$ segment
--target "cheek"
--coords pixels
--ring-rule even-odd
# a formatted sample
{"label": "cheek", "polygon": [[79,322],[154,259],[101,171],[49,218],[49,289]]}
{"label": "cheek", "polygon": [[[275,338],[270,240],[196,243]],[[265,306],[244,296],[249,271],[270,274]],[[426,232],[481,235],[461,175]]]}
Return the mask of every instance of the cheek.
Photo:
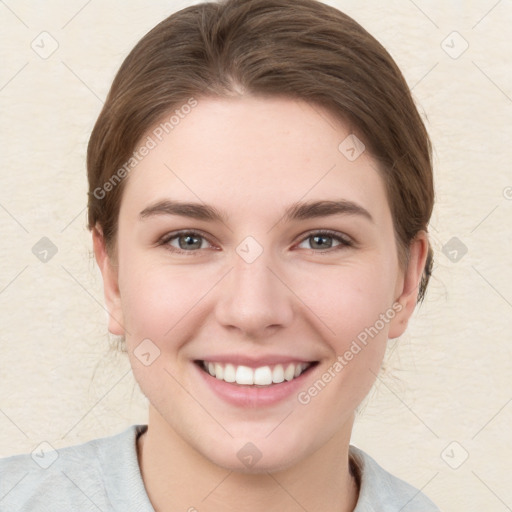
{"label": "cheek", "polygon": [[149,337],[153,336],[159,338],[172,328],[187,312],[200,297],[203,285],[195,278],[196,274],[192,272],[180,272],[175,269],[149,268],[139,267],[136,273],[127,266],[124,278],[121,283],[121,291],[124,317],[126,321],[127,329]]}
{"label": "cheek", "polygon": [[[316,315],[318,324],[324,324],[326,336],[332,340],[332,345],[341,350],[348,340],[356,338],[361,332],[375,324],[383,314],[389,311],[391,316],[394,312],[392,308],[396,276],[389,266],[386,272],[382,272],[383,265],[375,260],[372,265],[367,262],[356,262],[348,265],[318,267],[313,275],[309,272],[295,276],[293,287],[299,297],[303,298],[304,302]],[[378,322],[379,331],[387,331],[389,321],[383,326]]]}
{"label": "cheek", "polygon": [[[174,404],[180,398],[185,401],[187,396],[181,396],[180,386],[176,384],[175,376],[181,383],[182,377],[175,373],[181,366],[180,356],[186,357],[181,350],[193,338],[202,322],[199,317],[202,313],[202,298],[218,279],[185,267],[165,265],[144,265],[143,261],[131,257],[125,259],[125,266],[120,275],[122,306],[126,330],[126,345],[134,376],[146,396],[151,397],[151,402],[158,407],[166,407],[171,396]],[[163,393],[163,389],[173,391]]]}
{"label": "cheek", "polygon": [[380,367],[386,348],[390,324],[397,312],[393,307],[394,297],[394,280],[393,271],[381,272],[382,265],[374,265],[352,265],[335,269],[327,267],[319,270],[315,279],[303,280],[303,284],[298,293],[301,297],[307,297],[306,302],[316,316],[316,326],[323,334],[323,339],[329,349],[331,355],[330,376],[325,376],[329,382],[333,375],[342,377],[335,379],[351,390],[354,397],[362,398],[370,388]]}
{"label": "cheek", "polygon": [[324,287],[313,287],[313,280],[306,282],[300,294],[311,297],[309,305],[314,311],[318,318],[316,325],[321,326],[324,344],[329,348],[330,357],[316,380],[307,384],[298,394],[297,399],[305,411],[313,411],[317,422],[337,428],[347,417],[347,413],[356,409],[370,390],[379,372],[386,349],[390,324],[396,314],[393,304],[393,287],[392,272],[384,273],[377,270],[379,266],[361,266],[353,265],[322,276],[322,271],[316,276],[319,283],[323,276]]}

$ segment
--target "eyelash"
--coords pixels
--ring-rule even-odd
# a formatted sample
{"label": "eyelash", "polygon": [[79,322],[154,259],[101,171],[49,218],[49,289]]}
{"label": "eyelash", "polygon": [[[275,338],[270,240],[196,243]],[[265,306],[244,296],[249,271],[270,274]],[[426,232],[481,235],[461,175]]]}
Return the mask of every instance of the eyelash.
{"label": "eyelash", "polygon": [[[314,236],[322,236],[331,238],[340,243],[336,246],[335,246],[323,251],[319,250],[311,249],[310,250],[316,253],[325,254],[346,248],[354,247],[355,243],[347,236],[330,230],[320,230],[307,233],[306,235],[302,237],[299,243],[300,244]],[[158,243],[159,246],[165,246],[166,249],[177,254],[185,254],[188,256],[197,256],[201,249],[195,250],[185,250],[179,249],[170,245],[171,240],[178,238],[185,235],[191,235],[205,240],[211,244],[206,236],[199,231],[187,230],[182,230],[182,231],[166,234]]]}

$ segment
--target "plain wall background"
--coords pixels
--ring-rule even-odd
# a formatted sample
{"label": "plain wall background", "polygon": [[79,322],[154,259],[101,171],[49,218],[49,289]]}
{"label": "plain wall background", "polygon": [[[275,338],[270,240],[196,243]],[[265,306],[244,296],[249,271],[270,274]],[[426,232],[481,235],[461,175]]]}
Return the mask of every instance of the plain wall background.
{"label": "plain wall background", "polygon": [[[437,202],[430,229],[437,260],[427,299],[417,312],[406,336],[391,345],[386,372],[379,379],[356,423],[352,442],[368,452],[387,469],[423,490],[445,511],[512,510],[510,446],[512,415],[512,272],[510,262],[512,251],[512,95],[511,42],[512,3],[508,0],[434,1],[328,1],[353,17],[381,41],[402,68],[434,142]],[[32,450],[44,440],[56,448],[119,432],[132,423],[146,423],[146,403],[132,377],[127,358],[110,352],[100,275],[91,257],[92,241],[86,227],[86,189],[85,154],[88,137],[114,75],[129,50],[153,26],[174,11],[193,3],[188,1],[38,1],[8,0],[0,3],[0,110],[1,149],[0,186],[0,318],[0,457]],[[59,251],[45,262],[39,260],[32,249],[45,236]]]}

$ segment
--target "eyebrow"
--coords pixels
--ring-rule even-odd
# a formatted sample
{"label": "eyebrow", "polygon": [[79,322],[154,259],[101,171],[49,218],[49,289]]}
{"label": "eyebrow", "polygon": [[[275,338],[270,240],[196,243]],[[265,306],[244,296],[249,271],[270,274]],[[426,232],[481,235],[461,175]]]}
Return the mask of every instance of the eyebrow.
{"label": "eyebrow", "polygon": [[[287,208],[282,218],[286,221],[302,220],[337,215],[356,215],[364,217],[373,223],[374,220],[369,211],[357,203],[344,199],[340,199],[335,201],[329,200],[323,200],[304,202],[296,202]],[[228,216],[212,206],[203,203],[183,202],[168,199],[162,200],[150,205],[140,212],[139,217],[141,221],[149,217],[163,215],[171,215],[182,216],[207,221],[218,221],[227,224]]]}

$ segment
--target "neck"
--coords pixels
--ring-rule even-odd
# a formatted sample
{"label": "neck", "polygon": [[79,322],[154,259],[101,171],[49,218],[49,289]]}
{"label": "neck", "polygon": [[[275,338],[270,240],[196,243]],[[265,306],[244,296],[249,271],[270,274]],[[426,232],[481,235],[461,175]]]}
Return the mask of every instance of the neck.
{"label": "neck", "polygon": [[320,511],[325,512],[352,512],[356,506],[358,494],[358,485],[349,468],[349,449],[350,431],[337,434],[318,450],[306,459],[288,469],[274,472],[255,473],[241,473],[223,468],[210,461],[179,437],[150,405],[150,412],[147,432],[138,438],[139,463],[146,491],[156,512],[169,512],[179,510],[194,512],[229,512],[242,509],[248,512],[257,512],[277,510],[284,512]]}

